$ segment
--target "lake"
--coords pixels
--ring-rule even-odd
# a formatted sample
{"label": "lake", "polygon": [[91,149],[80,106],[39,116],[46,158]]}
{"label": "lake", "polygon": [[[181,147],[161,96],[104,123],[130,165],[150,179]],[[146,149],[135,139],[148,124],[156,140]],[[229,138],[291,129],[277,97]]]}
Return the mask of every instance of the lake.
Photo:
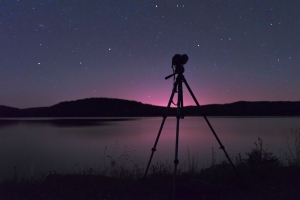
{"label": "lake", "polygon": [[[96,118],[48,119],[0,119],[0,157],[1,161],[0,168],[0,180],[12,178],[16,171],[18,177],[38,177],[42,174],[47,175],[49,171],[54,170],[60,173],[77,172],[91,168],[98,169],[109,165],[111,160],[115,160],[119,164],[132,166],[132,162],[146,168],[162,119],[157,117],[155,118],[128,118],[108,119]],[[236,118],[208,117],[210,122],[233,161],[236,155],[240,153],[244,156],[250,149],[255,147],[253,143],[258,141],[258,136],[262,139],[265,147],[279,157],[284,158],[283,153],[287,151],[287,137],[291,136],[291,129],[300,128],[300,117],[282,118]],[[183,167],[187,166],[188,155],[197,159],[200,166],[210,166],[212,158],[212,151],[214,151],[217,162],[224,160],[225,156],[203,117],[187,117],[180,121],[179,146],[179,166]],[[175,152],[176,118],[168,117],[162,131],[152,163],[165,162],[173,163]],[[295,142],[291,138],[290,143]]]}

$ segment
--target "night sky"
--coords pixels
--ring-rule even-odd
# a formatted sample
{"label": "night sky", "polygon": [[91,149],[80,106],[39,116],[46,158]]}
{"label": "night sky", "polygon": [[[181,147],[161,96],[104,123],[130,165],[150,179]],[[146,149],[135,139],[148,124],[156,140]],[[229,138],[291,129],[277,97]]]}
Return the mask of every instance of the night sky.
{"label": "night sky", "polygon": [[[172,79],[167,80],[163,78],[172,73],[171,61],[174,54],[187,54],[189,58],[184,74],[200,104],[229,103],[242,100],[249,101],[299,101],[300,75],[300,1],[296,0],[277,1],[265,0],[196,0],[192,1],[180,0],[91,0],[85,1],[73,0],[1,0],[0,8],[0,104],[20,108],[50,106],[60,102],[93,97],[119,98],[166,106],[172,91]],[[184,105],[194,105],[189,95],[184,86]]]}

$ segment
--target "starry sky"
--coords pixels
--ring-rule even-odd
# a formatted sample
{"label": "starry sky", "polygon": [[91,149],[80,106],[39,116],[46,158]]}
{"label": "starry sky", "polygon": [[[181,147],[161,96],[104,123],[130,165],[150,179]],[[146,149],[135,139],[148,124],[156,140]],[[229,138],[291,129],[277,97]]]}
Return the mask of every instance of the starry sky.
{"label": "starry sky", "polygon": [[[164,77],[172,73],[171,62],[174,54],[188,54],[189,60],[185,66],[185,77],[200,104],[227,103],[238,101],[299,101],[300,73],[300,1],[296,0],[279,1],[275,0],[166,0],[91,0],[87,1],[73,0],[1,0],[0,8],[0,104],[20,108],[50,106],[60,102],[93,97],[103,97],[127,99],[155,105],[167,106],[172,90],[173,79],[165,80]],[[184,105],[195,105],[184,86]]]}

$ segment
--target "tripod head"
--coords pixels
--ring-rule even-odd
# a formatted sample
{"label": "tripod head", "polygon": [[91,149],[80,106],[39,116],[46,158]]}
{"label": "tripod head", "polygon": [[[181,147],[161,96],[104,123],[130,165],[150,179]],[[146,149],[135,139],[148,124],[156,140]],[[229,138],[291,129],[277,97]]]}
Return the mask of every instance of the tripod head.
{"label": "tripod head", "polygon": [[177,54],[175,54],[172,59],[172,62],[173,74],[172,74],[164,78],[167,79],[168,79],[173,76],[174,76],[174,79],[176,74],[181,74],[181,76],[184,72],[184,70],[185,70],[183,65],[187,63],[188,59],[188,58],[187,54],[181,54],[183,55]]}

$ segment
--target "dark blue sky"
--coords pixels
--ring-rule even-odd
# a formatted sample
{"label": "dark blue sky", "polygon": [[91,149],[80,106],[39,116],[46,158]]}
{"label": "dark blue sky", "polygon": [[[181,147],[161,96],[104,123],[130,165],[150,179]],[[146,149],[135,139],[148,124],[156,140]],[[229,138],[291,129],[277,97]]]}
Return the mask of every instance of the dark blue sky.
{"label": "dark blue sky", "polygon": [[[125,0],[92,0],[86,1],[62,0],[2,0],[0,4],[0,105],[4,105],[22,108],[52,105],[62,101],[94,97],[108,97],[134,100],[157,105],[167,105],[172,89],[172,80],[164,80],[164,77],[172,73],[171,60],[174,54],[188,54],[189,60],[185,67],[185,76],[200,104],[227,103],[243,100],[250,101],[299,101],[300,50],[300,1],[284,1],[250,0],[245,1],[235,0],[228,1],[222,0],[188,1],[184,0],[147,1]],[[189,105],[193,104],[189,95],[184,89],[184,102]]]}

